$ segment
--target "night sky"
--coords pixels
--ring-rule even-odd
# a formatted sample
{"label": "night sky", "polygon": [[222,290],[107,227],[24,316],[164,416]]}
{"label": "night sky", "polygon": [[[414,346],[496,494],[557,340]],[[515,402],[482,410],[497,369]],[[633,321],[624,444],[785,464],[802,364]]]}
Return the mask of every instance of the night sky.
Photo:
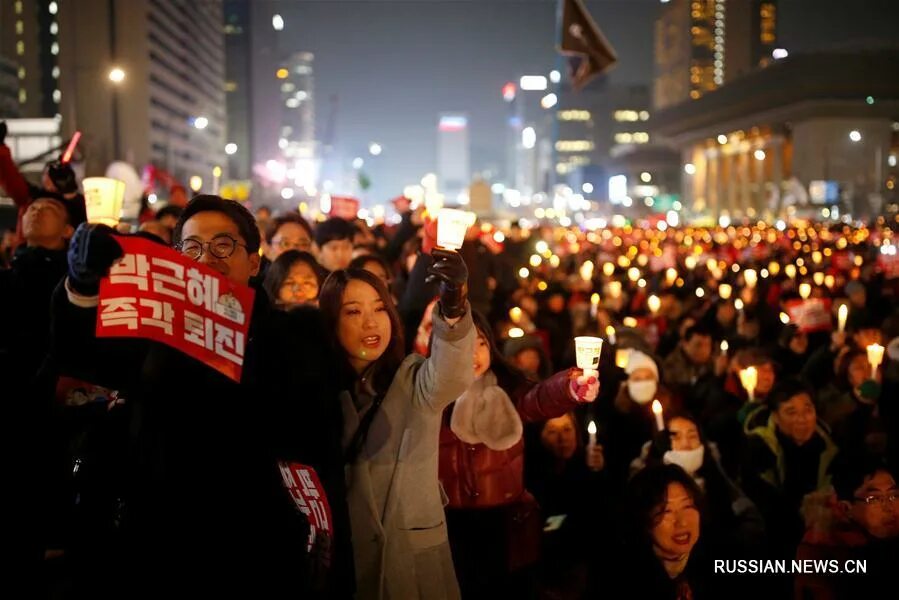
{"label": "night sky", "polygon": [[[440,111],[463,111],[469,114],[472,171],[502,167],[505,107],[500,91],[503,84],[526,73],[545,74],[558,65],[554,47],[556,1],[550,0],[284,0],[275,4],[287,23],[280,41],[285,52],[303,50],[315,53],[316,116],[320,130],[327,118],[329,94],[339,95],[336,144],[347,160],[364,153],[369,142],[377,141],[385,148],[382,156],[368,160],[367,169],[374,184],[368,199],[379,201],[397,194],[404,184],[414,183],[436,166],[436,120]],[[895,26],[899,21],[899,0],[779,0],[779,34],[781,45],[791,52],[808,51],[861,39],[872,41],[895,39]],[[588,0],[587,7],[618,53],[621,62],[610,75],[612,84],[652,83],[653,22],[660,5],[659,0]]]}

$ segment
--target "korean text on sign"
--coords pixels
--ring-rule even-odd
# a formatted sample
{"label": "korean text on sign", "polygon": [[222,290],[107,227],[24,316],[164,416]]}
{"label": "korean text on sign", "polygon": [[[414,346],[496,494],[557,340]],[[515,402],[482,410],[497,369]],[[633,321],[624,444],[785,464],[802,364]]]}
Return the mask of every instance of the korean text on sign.
{"label": "korean text on sign", "polygon": [[297,463],[280,462],[279,467],[284,485],[293,499],[298,510],[307,518],[310,530],[307,545],[307,550],[311,550],[320,532],[325,534],[325,550],[329,557],[330,552],[328,543],[333,534],[330,506],[322,485],[315,471],[310,467]]}
{"label": "korean text on sign", "polygon": [[168,248],[142,238],[116,237],[126,254],[101,282],[96,333],[97,337],[140,337],[167,344],[203,362],[239,382],[245,353],[255,291],[247,287],[234,284],[215,271]]}

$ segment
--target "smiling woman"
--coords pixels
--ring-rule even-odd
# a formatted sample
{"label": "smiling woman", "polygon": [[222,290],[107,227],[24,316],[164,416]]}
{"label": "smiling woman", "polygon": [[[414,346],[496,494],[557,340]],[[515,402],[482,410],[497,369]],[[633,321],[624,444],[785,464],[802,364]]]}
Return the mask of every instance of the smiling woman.
{"label": "smiling woman", "polygon": [[416,354],[405,357],[401,323],[384,280],[364,269],[334,271],[323,284],[319,303],[332,346],[341,359],[336,375],[343,390],[340,401],[344,420],[343,443],[347,468],[348,500],[354,549],[358,598],[458,598],[459,592],[448,541],[436,458],[443,409],[462,394],[472,382],[475,332],[465,294],[467,271],[458,253],[435,251],[429,274],[442,282],[440,300],[433,314],[433,339],[428,359]]}

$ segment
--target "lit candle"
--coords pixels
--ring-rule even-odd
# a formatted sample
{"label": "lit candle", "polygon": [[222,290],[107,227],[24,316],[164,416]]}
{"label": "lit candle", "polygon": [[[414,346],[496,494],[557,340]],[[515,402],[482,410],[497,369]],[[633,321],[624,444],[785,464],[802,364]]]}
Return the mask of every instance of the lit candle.
{"label": "lit candle", "polygon": [[522,315],[522,309],[519,307],[513,307],[509,312],[510,319],[513,323],[518,324],[520,323]]}
{"label": "lit candle", "polygon": [[871,378],[875,380],[878,367],[882,363],[884,352],[884,347],[876,343],[867,346],[867,357],[871,367]]}
{"label": "lit candle", "polygon": [[735,307],[738,311],[742,311],[744,309],[744,305],[743,300],[739,298],[735,300]]}
{"label": "lit candle", "polygon": [[598,293],[593,293],[591,296],[591,301],[590,314],[591,318],[596,318],[598,311],[598,306],[600,301],[600,297]]}
{"label": "lit candle", "polygon": [[608,325],[605,330],[606,335],[608,340],[610,344],[615,345],[616,343],[616,334],[615,329],[612,325]]}
{"label": "lit candle", "polygon": [[663,409],[661,404],[659,400],[655,399],[652,403],[652,411],[655,417],[656,426],[659,432],[663,431],[664,429]]}
{"label": "lit candle", "polygon": [[847,304],[841,304],[838,310],[838,331],[842,334],[845,330],[846,323],[848,316],[849,308]]}
{"label": "lit candle", "polygon": [[750,402],[754,402],[754,394],[757,384],[758,373],[756,367],[750,366],[738,372],[742,386],[746,389]]}
{"label": "lit candle", "polygon": [[813,278],[814,283],[818,286],[824,285],[823,284],[825,280],[825,275],[822,271],[818,271],[814,273]]}
{"label": "lit candle", "polygon": [[619,298],[621,294],[622,288],[622,283],[618,281],[610,281],[608,284],[609,294],[614,298]]}
{"label": "lit candle", "polygon": [[596,446],[596,438],[597,428],[595,423],[592,419],[588,424],[589,446]]}
{"label": "lit candle", "polygon": [[685,258],[685,265],[689,270],[693,270],[695,267],[697,262],[695,256],[690,255]]}
{"label": "lit candle", "polygon": [[647,301],[647,305],[653,315],[656,315],[660,307],[661,302],[658,296],[652,294]]}
{"label": "lit candle", "polygon": [[723,283],[718,286],[718,290],[720,298],[724,300],[728,300],[731,296],[732,292],[732,286],[725,283]]}
{"label": "lit candle", "polygon": [[727,340],[722,340],[720,347],[721,355],[726,355],[728,351],[729,347]]}
{"label": "lit candle", "polygon": [[594,266],[593,262],[588,260],[581,267],[579,271],[581,277],[583,281],[588,282],[592,280],[593,276]]}
{"label": "lit candle", "polygon": [[666,280],[668,287],[673,286],[678,276],[677,270],[673,268],[668,268],[666,271]]}
{"label": "lit candle", "polygon": [[638,322],[636,318],[629,316],[622,318],[622,322],[625,327],[634,328],[638,327]]}
{"label": "lit candle", "polygon": [[574,338],[576,349],[576,359],[577,367],[582,370],[585,377],[597,376],[603,340],[600,338],[589,336],[579,336]]}
{"label": "lit candle", "polygon": [[811,285],[806,282],[804,282],[799,285],[799,292],[800,296],[803,300],[807,300],[811,293]]}
{"label": "lit candle", "polygon": [[630,349],[617,349],[616,351],[615,360],[616,366],[622,369],[626,369],[629,362]]}
{"label": "lit candle", "polygon": [[630,267],[632,268],[628,269],[627,275],[631,282],[635,282],[640,279],[641,273],[639,269],[635,267]]}
{"label": "lit candle", "polygon": [[785,272],[790,279],[794,279],[796,275],[796,267],[793,263],[786,265],[785,270]]}
{"label": "lit candle", "polygon": [[612,276],[615,270],[615,266],[614,264],[610,262],[606,262],[603,266],[603,273],[608,277]]}
{"label": "lit candle", "polygon": [[790,318],[788,314],[784,312],[781,312],[779,316],[780,319],[783,324],[786,325],[790,323]]}
{"label": "lit candle", "polygon": [[753,269],[746,269],[743,273],[744,280],[748,288],[752,289],[756,286],[758,277],[756,271]]}

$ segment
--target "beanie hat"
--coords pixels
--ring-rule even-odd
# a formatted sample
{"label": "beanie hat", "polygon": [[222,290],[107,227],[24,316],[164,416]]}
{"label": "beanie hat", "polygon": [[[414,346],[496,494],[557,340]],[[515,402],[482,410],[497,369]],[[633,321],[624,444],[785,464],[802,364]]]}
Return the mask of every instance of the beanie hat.
{"label": "beanie hat", "polygon": [[625,371],[629,376],[635,371],[639,369],[648,369],[652,371],[657,380],[659,376],[658,368],[654,360],[646,354],[638,350],[630,350],[629,359]]}

